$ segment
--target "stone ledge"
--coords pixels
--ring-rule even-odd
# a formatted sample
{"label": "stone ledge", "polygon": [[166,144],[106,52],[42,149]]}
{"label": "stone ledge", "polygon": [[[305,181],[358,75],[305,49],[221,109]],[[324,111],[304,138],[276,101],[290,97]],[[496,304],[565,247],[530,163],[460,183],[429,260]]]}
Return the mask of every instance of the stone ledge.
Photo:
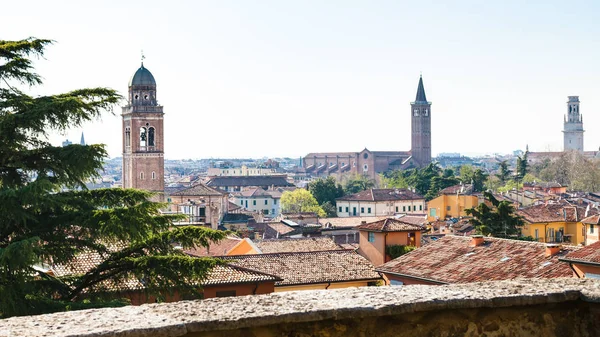
{"label": "stone ledge", "polygon": [[200,301],[191,301],[66,312],[45,315],[9,318],[0,321],[0,336],[59,336],[68,337],[125,336],[129,337],[148,336],[183,336],[189,333],[207,331],[232,330],[293,323],[329,320],[337,320],[406,314],[454,309],[495,308],[526,306],[578,301],[600,303],[600,282],[592,280],[568,279],[498,281],[456,285],[434,286],[417,285],[397,287],[370,287],[327,290],[284,292],[265,295],[207,299]]}

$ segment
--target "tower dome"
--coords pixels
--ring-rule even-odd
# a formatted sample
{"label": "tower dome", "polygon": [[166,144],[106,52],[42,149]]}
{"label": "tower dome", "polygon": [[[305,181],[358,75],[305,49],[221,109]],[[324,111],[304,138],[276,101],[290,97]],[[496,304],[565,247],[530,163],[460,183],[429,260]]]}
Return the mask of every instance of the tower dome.
{"label": "tower dome", "polygon": [[132,77],[130,81],[129,86],[156,86],[156,83],[154,78],[152,74],[149,70],[144,67],[143,63],[142,62],[141,66],[135,73]]}

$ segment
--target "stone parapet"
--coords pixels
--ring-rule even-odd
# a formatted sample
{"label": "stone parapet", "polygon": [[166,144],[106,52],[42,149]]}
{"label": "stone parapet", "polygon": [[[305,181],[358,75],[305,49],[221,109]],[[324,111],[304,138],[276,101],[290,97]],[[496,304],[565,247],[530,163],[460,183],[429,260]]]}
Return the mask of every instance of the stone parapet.
{"label": "stone parapet", "polygon": [[539,336],[594,336],[600,334],[600,282],[592,280],[568,279],[533,280],[529,279],[440,286],[419,285],[392,287],[387,286],[273,293],[266,295],[234,297],[67,312],[36,316],[18,317],[0,320],[0,336],[76,336],[80,337],[119,336],[135,337],[140,336],[314,336],[503,336],[516,335]]}

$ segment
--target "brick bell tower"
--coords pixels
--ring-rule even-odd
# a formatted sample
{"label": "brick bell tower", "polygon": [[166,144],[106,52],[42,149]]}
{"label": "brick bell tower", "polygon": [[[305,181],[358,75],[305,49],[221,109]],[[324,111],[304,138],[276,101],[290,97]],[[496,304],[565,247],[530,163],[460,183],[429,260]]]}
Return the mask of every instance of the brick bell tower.
{"label": "brick bell tower", "polygon": [[414,160],[419,167],[427,166],[431,161],[431,102],[427,102],[422,77],[420,77],[415,102],[411,102],[411,127],[411,153]]}
{"label": "brick bell tower", "polygon": [[164,168],[163,107],[158,105],[156,97],[156,82],[150,71],[144,67],[143,62],[132,78],[129,84],[127,105],[122,108],[123,137],[123,166],[122,171],[123,187],[141,189],[157,193],[156,201],[164,201]]}

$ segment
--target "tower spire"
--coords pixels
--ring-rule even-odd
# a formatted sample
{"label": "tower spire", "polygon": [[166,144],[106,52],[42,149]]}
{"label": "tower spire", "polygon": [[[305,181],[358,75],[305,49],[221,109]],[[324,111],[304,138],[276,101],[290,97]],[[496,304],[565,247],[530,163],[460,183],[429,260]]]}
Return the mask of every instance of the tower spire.
{"label": "tower spire", "polygon": [[86,145],[85,143],[84,134],[82,131],[80,142],[80,145]]}
{"label": "tower spire", "polygon": [[422,77],[422,75],[421,75],[419,80],[417,92],[415,102],[427,102]]}

